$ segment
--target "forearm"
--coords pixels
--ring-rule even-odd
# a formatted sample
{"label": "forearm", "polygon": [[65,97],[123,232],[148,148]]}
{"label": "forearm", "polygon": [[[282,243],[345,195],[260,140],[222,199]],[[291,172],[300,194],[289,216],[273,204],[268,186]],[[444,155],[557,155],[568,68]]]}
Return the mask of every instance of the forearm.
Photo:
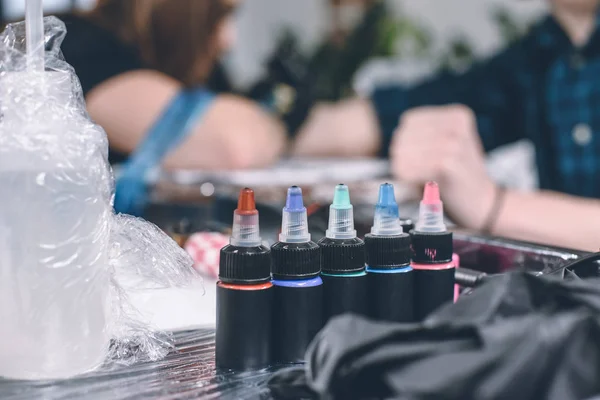
{"label": "forearm", "polygon": [[[252,139],[247,137],[235,137],[227,133],[220,135],[218,130],[210,132],[203,130],[196,133],[180,146],[168,155],[163,164],[163,168],[172,169],[233,170],[259,168],[271,165],[279,159],[285,148],[285,138],[282,131],[276,127],[270,128],[263,126],[259,136]],[[204,137],[203,133],[208,133]]]}
{"label": "forearm", "polygon": [[600,201],[596,200],[580,198],[554,192],[535,192],[531,193],[512,191],[508,191],[493,231],[494,234],[513,238],[564,247],[597,252],[600,248]]}
{"label": "forearm", "polygon": [[300,130],[292,147],[292,154],[297,156],[340,157],[349,157],[372,156],[377,154],[381,145],[380,131],[374,109],[369,100],[359,98],[345,101],[335,105],[319,104],[313,109],[307,121]]}
{"label": "forearm", "polygon": [[167,157],[164,166],[170,169],[242,169],[266,166],[276,161],[285,149],[286,143],[286,137],[283,125],[256,105],[246,100],[231,96],[220,96],[198,123],[197,127],[187,140]]}

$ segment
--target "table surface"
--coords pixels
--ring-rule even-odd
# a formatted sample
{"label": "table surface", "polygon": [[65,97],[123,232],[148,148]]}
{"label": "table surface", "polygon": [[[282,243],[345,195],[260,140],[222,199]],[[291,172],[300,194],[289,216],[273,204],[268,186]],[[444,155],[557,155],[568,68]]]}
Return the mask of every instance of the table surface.
{"label": "table surface", "polygon": [[[214,327],[181,331],[191,325],[214,325],[215,281],[206,280],[203,291],[200,281],[186,289],[175,289],[141,294],[130,299],[133,303],[159,330],[179,330],[174,335],[176,349],[163,360],[153,363],[141,363],[130,367],[106,366],[88,374],[67,381],[33,382],[0,380],[0,399],[6,400],[27,399],[123,399],[147,398],[152,399],[269,399],[270,395],[266,383],[275,368],[255,372],[239,373],[216,371],[214,361]],[[506,262],[517,269],[534,266],[536,270],[549,272],[559,270],[559,266],[584,254],[567,250],[534,245],[494,238],[457,235],[454,242],[464,245],[474,245],[478,250],[472,254],[475,263],[485,262],[488,267],[495,262],[498,269]],[[464,261],[469,261],[469,254],[463,253]]]}
{"label": "table surface", "polygon": [[174,333],[176,348],[162,361],[151,363],[142,363],[132,366],[107,366],[88,374],[66,381],[32,382],[0,380],[0,398],[4,400],[39,399],[58,399],[62,400],[73,399],[134,399],[141,398],[166,399],[271,399],[266,383],[274,369],[269,369],[252,372],[236,373],[228,371],[223,372],[215,370],[214,355],[214,329],[201,329],[192,331]]}

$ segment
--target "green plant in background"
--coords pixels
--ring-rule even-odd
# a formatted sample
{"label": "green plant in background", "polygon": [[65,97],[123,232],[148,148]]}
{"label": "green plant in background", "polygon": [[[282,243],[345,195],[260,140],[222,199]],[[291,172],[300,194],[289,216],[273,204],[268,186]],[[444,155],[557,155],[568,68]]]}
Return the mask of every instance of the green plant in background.
{"label": "green plant in background", "polygon": [[[467,69],[477,60],[473,48],[472,41],[463,34],[459,33],[450,40],[448,47],[440,59],[440,70],[448,72],[461,72]],[[491,19],[498,30],[504,47],[509,45],[520,39],[527,32],[530,27],[531,23],[520,23],[507,9],[500,7],[496,7],[491,10]]]}
{"label": "green plant in background", "polygon": [[[452,38],[448,44],[447,49],[443,52],[439,62],[440,70],[447,72],[462,72],[472,65],[476,58],[473,48],[472,41],[462,33],[458,33]],[[491,10],[491,19],[498,30],[504,46],[508,46],[518,40],[526,33],[529,28],[529,24],[520,23],[507,9],[501,7],[497,7]]]}
{"label": "green plant in background", "polygon": [[[466,70],[476,59],[472,40],[462,33],[458,33],[450,38],[443,51],[433,51],[433,42],[430,30],[419,22],[404,14],[391,18],[392,12],[383,0],[375,0],[367,8],[362,21],[345,39],[341,45],[333,40],[328,39],[310,56],[307,63],[316,93],[312,94],[319,100],[335,101],[353,95],[353,79],[358,70],[370,60],[383,57],[428,59],[438,66],[438,71],[459,72]],[[520,23],[504,8],[496,8],[491,11],[491,19],[498,29],[504,44],[508,45],[522,36],[528,30],[528,25]],[[285,40],[290,40],[290,32],[286,32]]]}
{"label": "green plant in background", "polygon": [[471,66],[475,59],[474,51],[470,39],[466,37],[466,35],[460,33],[453,36],[447,45],[447,48],[439,55],[438,68],[439,72],[461,72],[466,70]]}
{"label": "green plant in background", "polygon": [[317,82],[315,86],[317,90],[316,97],[321,100],[335,101],[353,94],[352,82],[356,72],[368,61],[376,58],[393,57],[423,57],[429,52],[431,45],[431,38],[429,32],[413,20],[405,16],[394,18],[385,1],[381,0],[372,3],[367,9],[362,21],[345,39],[341,46],[327,39],[315,52],[310,59],[309,68]]}
{"label": "green plant in background", "polygon": [[530,23],[520,23],[511,15],[509,11],[503,8],[497,7],[492,10],[491,15],[493,21],[499,30],[504,43],[507,44],[513,43],[526,34],[530,26]]}
{"label": "green plant in background", "polygon": [[426,55],[431,47],[432,41],[429,32],[423,27],[416,22],[405,16],[401,16],[393,19],[388,16],[379,21],[376,27],[377,31],[373,52],[377,57],[394,56],[401,54],[408,57],[422,57]]}
{"label": "green plant in background", "polygon": [[398,39],[401,27],[397,22],[389,18],[390,13],[384,1],[377,1],[368,7],[361,23],[343,39],[343,43],[340,44],[333,40],[326,40],[315,52],[309,60],[309,69],[316,82],[314,86],[318,89],[315,94],[318,99],[334,101],[352,94],[352,83],[354,75],[365,62],[376,57],[387,57],[395,55],[395,44]]}

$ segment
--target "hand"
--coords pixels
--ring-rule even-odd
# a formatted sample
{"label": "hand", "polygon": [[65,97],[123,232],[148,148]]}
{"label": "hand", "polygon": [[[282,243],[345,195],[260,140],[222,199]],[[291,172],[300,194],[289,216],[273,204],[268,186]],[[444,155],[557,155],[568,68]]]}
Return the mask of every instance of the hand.
{"label": "hand", "polygon": [[405,182],[421,185],[433,179],[438,182],[447,213],[457,224],[470,229],[482,229],[492,207],[496,190],[495,185],[487,174],[483,148],[477,131],[475,116],[469,108],[461,105],[418,108],[405,112],[393,137],[390,153],[392,161],[392,170],[396,177]]}

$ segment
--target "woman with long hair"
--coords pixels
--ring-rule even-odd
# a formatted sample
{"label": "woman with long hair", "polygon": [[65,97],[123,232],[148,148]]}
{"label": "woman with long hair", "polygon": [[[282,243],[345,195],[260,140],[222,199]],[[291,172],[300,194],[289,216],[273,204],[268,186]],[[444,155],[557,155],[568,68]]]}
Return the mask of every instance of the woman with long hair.
{"label": "woman with long hair", "polygon": [[[182,91],[201,88],[205,85],[220,56],[229,49],[234,38],[232,13],[238,5],[236,0],[98,0],[95,8],[89,13],[63,16],[68,33],[62,48],[65,58],[74,68],[81,81],[90,116],[108,132],[112,161],[125,160],[146,140],[147,136]],[[276,160],[284,147],[285,137],[282,125],[258,105],[248,100],[231,95],[215,95],[186,134],[161,160],[162,167],[182,169],[219,169],[256,167],[268,164]]]}

